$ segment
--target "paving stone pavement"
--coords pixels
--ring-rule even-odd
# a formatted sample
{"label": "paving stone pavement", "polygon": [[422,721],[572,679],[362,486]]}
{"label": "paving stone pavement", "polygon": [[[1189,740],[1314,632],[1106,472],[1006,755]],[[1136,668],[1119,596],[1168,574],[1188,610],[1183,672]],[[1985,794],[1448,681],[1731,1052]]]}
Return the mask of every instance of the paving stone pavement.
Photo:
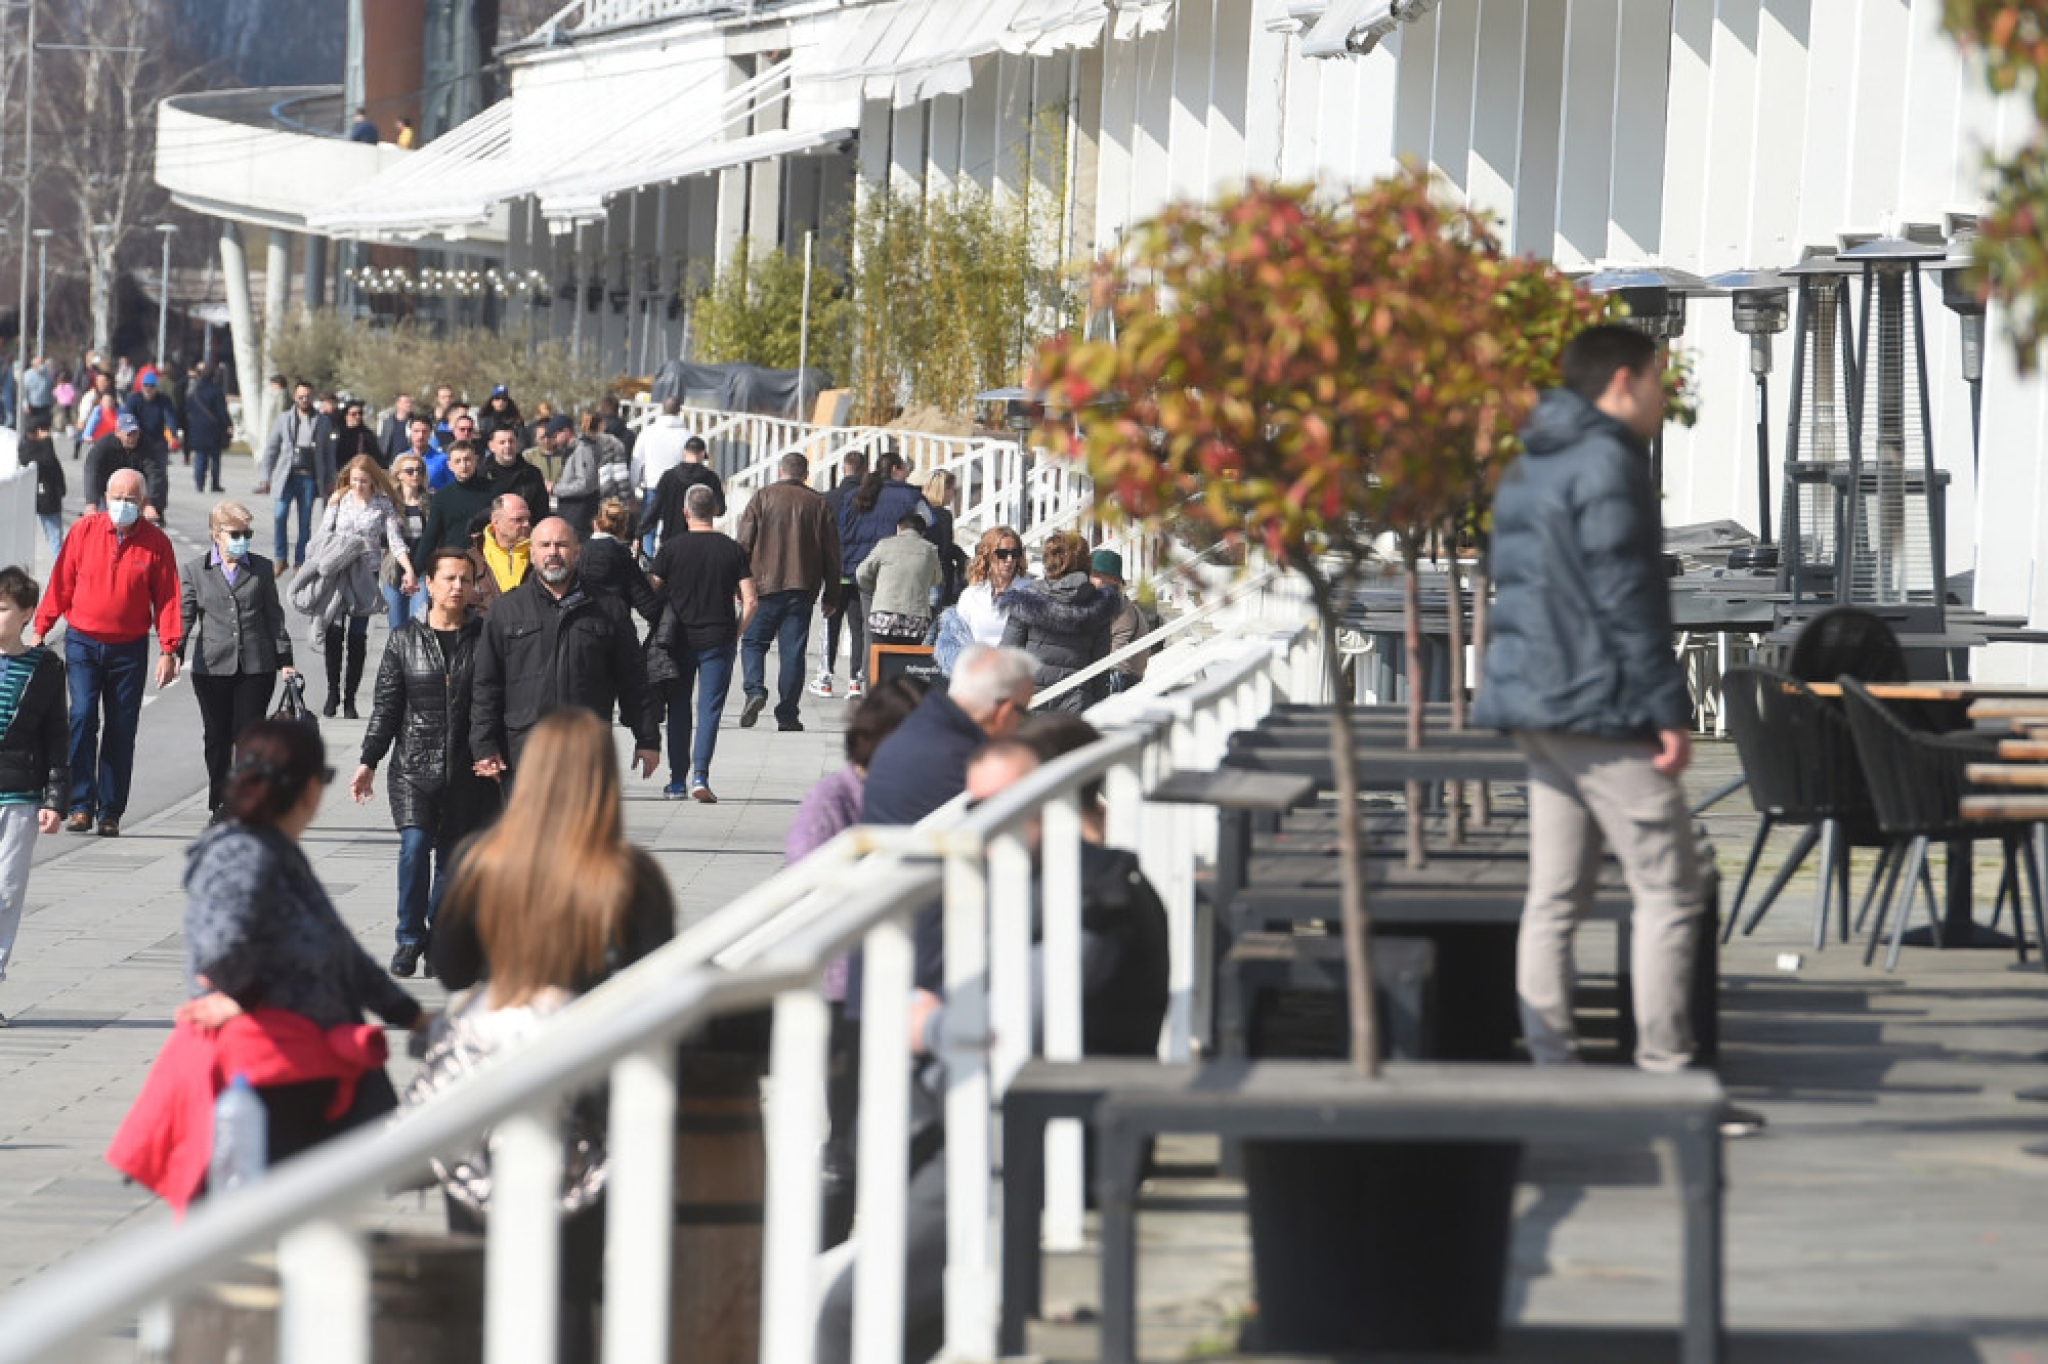
{"label": "paving stone pavement", "polygon": [[[14,962],[0,991],[0,1010],[11,1022],[0,1030],[0,1294],[125,1227],[168,1215],[154,1197],[125,1183],[100,1157],[164,1038],[183,991],[182,880],[186,848],[206,820],[196,709],[184,680],[152,694],[141,725],[136,799],[118,840],[61,833],[41,838]],[[841,762],[846,701],[805,697],[805,733],[778,733],[770,717],[752,730],[737,727],[740,695],[736,679],[711,774],[719,805],[662,799],[665,770],[649,781],[627,774],[625,814],[629,837],[651,851],[671,879],[682,924],[707,916],[781,867],[783,838],[806,789]],[[314,867],[362,943],[382,961],[393,947],[397,841],[381,777],[374,801],[358,807],[346,795],[365,726],[339,718],[322,722],[331,763],[342,773],[303,842]],[[400,1196],[369,1219],[374,1224],[439,1225],[439,1206]],[[173,504],[174,529],[182,527],[181,556],[190,551],[205,508]],[[445,996],[435,982],[415,979],[409,988],[432,1008]],[[321,660],[301,642],[298,662],[317,675]],[[382,653],[381,622],[372,625],[371,666]],[[399,1059],[392,1068],[401,1089],[410,1063]],[[620,734],[622,764],[631,744]]]}

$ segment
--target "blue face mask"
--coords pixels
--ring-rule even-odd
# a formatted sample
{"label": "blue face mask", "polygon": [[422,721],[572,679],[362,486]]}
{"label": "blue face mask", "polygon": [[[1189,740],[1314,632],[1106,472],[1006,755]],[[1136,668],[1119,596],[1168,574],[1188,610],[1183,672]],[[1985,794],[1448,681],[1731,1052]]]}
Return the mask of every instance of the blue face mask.
{"label": "blue face mask", "polygon": [[228,558],[234,560],[240,560],[246,557],[249,552],[251,542],[249,536],[228,536],[225,542],[225,553]]}
{"label": "blue face mask", "polygon": [[140,516],[140,508],[138,504],[120,501],[111,501],[108,505],[108,515],[116,527],[124,529],[133,525]]}

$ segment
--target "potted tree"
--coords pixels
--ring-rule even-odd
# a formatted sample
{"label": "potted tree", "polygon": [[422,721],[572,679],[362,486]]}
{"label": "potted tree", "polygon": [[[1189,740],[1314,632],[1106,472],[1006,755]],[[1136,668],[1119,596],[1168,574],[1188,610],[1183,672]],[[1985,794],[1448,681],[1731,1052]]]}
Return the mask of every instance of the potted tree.
{"label": "potted tree", "polygon": [[[1369,1079],[1380,1065],[1354,731],[1334,642],[1344,611],[1372,562],[1372,539],[1391,530],[1403,548],[1411,642],[1417,625],[1417,559],[1425,535],[1477,503],[1513,450],[1514,431],[1554,373],[1563,343],[1602,307],[1545,264],[1504,254],[1483,216],[1438,202],[1426,173],[1411,168],[1338,200],[1298,187],[1258,185],[1208,205],[1176,205],[1137,230],[1130,259],[1106,265],[1117,296],[1114,340],[1053,339],[1039,353],[1038,380],[1075,418],[1052,437],[1090,469],[1104,516],[1130,518],[1190,541],[1251,540],[1302,579],[1320,622],[1332,695],[1329,719],[1338,828],[1351,1068]],[[1515,1168],[1514,1150],[1323,1146],[1246,1151],[1260,1296],[1259,1347],[1316,1350],[1482,1343],[1496,1330]],[[1397,1225],[1415,1227],[1418,1208],[1434,1234],[1463,1214],[1474,1234],[1385,1235]],[[1425,1253],[1430,1242],[1457,1253],[1476,1243],[1479,1272]],[[1421,744],[1423,689],[1412,671],[1409,741]],[[1457,1284],[1474,1286],[1472,1301],[1454,1301]]]}

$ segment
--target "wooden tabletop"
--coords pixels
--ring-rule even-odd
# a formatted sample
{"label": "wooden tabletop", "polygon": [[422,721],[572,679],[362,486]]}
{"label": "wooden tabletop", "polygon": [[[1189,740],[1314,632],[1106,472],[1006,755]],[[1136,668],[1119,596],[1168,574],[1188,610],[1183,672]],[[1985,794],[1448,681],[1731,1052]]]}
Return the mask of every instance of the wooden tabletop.
{"label": "wooden tabletop", "polygon": [[1971,763],[1965,770],[1969,781],[1987,792],[1963,797],[1960,813],[1968,820],[1990,822],[2019,822],[2048,820],[2048,723],[2048,694],[2037,699],[2008,692],[1975,701],[1969,709],[1972,719],[2008,719],[2015,731],[2027,737],[2002,740],[1997,747],[1998,762]]}
{"label": "wooden tabletop", "polygon": [[[1977,705],[2034,706],[2036,710],[2001,710],[1998,714],[2037,714],[2048,716],[2048,687],[1971,681],[1926,680],[1900,683],[1868,683],[1865,688],[1875,697],[1890,700],[1973,702],[1973,716]],[[1810,682],[1805,684],[1814,695],[1833,697],[1841,696],[1840,684],[1831,682]]]}

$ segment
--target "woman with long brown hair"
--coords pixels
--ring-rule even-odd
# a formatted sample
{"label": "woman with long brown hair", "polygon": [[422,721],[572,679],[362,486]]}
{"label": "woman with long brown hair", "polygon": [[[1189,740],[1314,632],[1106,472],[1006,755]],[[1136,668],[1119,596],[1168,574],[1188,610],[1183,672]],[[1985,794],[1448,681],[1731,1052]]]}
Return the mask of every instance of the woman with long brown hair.
{"label": "woman with long brown hair", "polygon": [[451,876],[427,957],[433,974],[454,991],[488,978],[493,1007],[524,1003],[546,986],[579,993],[673,936],[674,905],[666,879],[650,855],[624,839],[619,773],[609,727],[589,711],[570,709],[549,714],[534,727],[523,749],[518,780],[501,819],[466,843]]}
{"label": "woman with long brown hair", "polygon": [[957,611],[972,635],[972,642],[992,646],[1001,646],[1008,614],[998,601],[1016,582],[1026,566],[1025,552],[1019,532],[1003,524],[989,528],[981,537],[965,572],[966,585],[957,603]]}
{"label": "woman with long brown hair", "polygon": [[[651,856],[624,840],[618,764],[608,724],[586,710],[557,711],[538,722],[523,749],[518,781],[499,823],[469,840],[460,852],[427,949],[431,970],[450,990],[476,989],[452,1004],[445,1024],[407,1097],[410,1103],[430,1097],[493,1051],[515,1044],[576,996],[671,938],[675,911],[667,882]],[[586,1095],[570,1109],[563,1194],[559,1358],[577,1361],[593,1358],[594,1309],[602,1294],[603,1234],[603,1106]],[[482,1231],[491,1186],[486,1143],[439,1165],[452,1231]]]}

